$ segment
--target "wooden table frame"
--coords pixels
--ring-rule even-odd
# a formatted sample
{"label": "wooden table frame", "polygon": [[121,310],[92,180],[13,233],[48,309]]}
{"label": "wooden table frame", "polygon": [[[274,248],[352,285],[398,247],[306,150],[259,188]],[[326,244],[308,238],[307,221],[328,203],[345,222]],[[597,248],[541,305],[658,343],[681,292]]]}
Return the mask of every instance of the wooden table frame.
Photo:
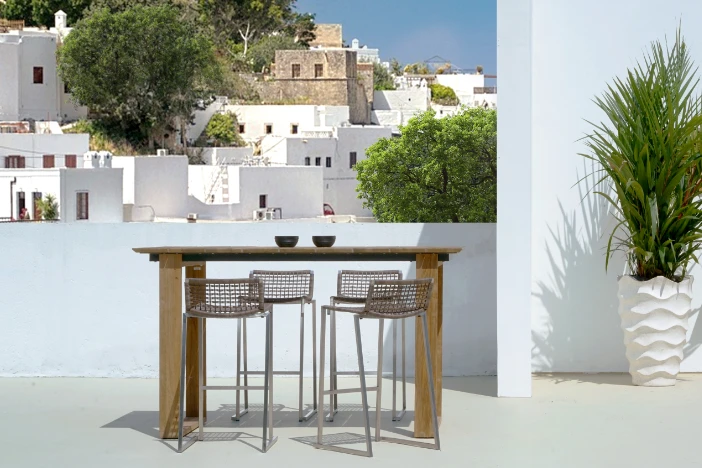
{"label": "wooden table frame", "polygon": [[[147,247],[132,249],[137,253],[148,254],[151,261],[159,263],[159,434],[162,439],[172,439],[177,437],[179,395],[180,389],[180,345],[182,333],[183,293],[183,266],[188,278],[206,278],[206,263],[211,261],[244,262],[278,261],[291,262],[405,261],[416,262],[416,278],[434,278],[435,285],[427,315],[429,327],[429,345],[433,364],[438,416],[442,415],[442,372],[443,262],[448,261],[450,255],[459,253],[462,248],[444,247],[337,247],[327,248],[305,247],[288,248],[252,247]],[[433,438],[427,370],[424,359],[424,345],[421,330],[421,323],[417,320],[415,339],[415,413],[414,438]],[[198,337],[197,320],[188,323],[188,334],[186,338],[186,433],[197,428],[198,402],[197,384],[198,366],[197,359]]]}

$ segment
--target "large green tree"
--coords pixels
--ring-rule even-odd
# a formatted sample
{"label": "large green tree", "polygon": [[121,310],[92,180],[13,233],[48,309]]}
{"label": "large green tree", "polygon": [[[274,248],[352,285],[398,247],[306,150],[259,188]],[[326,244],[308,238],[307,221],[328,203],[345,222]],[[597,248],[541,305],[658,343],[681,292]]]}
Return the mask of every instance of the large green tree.
{"label": "large green tree", "polygon": [[24,20],[27,26],[45,26],[50,27],[54,26],[55,21],[54,16],[57,11],[62,10],[67,14],[69,27],[73,25],[84,16],[86,9],[91,5],[91,0],[7,0],[2,10],[1,15],[8,19],[19,20]]}
{"label": "large green tree", "polygon": [[432,223],[455,222],[496,222],[496,194],[497,172],[496,149],[496,111],[472,107],[455,116],[437,119],[433,111],[429,111],[414,118],[401,128],[401,137],[380,140],[366,151],[368,158],[356,164],[359,198],[364,199],[364,206],[371,209],[378,222],[419,222]]}
{"label": "large green tree", "polygon": [[283,34],[266,36],[258,40],[251,48],[249,52],[249,59],[252,67],[255,72],[261,72],[264,70],[269,69],[275,58],[275,52],[278,50],[288,50],[303,49],[306,47],[300,43],[295,41],[294,38]]}
{"label": "large green tree", "polygon": [[209,96],[211,85],[218,77],[213,45],[191,23],[179,20],[179,11],[171,6],[157,6],[147,7],[138,5],[121,12],[113,13],[106,9],[94,11],[72,31],[59,51],[58,59],[61,78],[71,88],[73,97],[79,103],[87,106],[104,120],[119,124],[126,131],[138,131],[141,137],[152,145],[156,134],[170,126],[189,121],[196,100]]}
{"label": "large green tree", "polygon": [[379,63],[374,63],[374,76],[373,74],[374,82],[374,90],[378,91],[391,90],[395,90],[396,88],[394,83],[394,79],[390,72],[384,66]]}
{"label": "large green tree", "polygon": [[198,8],[205,21],[210,24],[214,34],[220,44],[225,44],[229,41],[234,41],[243,45],[243,54],[247,55],[250,45],[258,38],[272,33],[285,32],[304,41],[309,39],[314,27],[313,17],[309,15],[300,15],[293,9],[297,0],[198,0]]}

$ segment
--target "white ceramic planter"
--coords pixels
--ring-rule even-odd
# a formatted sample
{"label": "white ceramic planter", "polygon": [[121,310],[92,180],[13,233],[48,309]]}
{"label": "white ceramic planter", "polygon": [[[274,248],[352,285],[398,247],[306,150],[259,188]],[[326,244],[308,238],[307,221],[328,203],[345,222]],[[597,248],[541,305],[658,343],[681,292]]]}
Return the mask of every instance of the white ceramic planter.
{"label": "white ceramic planter", "polygon": [[647,281],[639,281],[630,276],[622,276],[619,280],[619,312],[624,333],[624,343],[626,347],[626,355],[630,365],[630,372],[634,385],[649,386],[671,386],[675,385],[687,339],[688,319],[691,307],[693,277],[686,277],[680,284],[660,276]]}

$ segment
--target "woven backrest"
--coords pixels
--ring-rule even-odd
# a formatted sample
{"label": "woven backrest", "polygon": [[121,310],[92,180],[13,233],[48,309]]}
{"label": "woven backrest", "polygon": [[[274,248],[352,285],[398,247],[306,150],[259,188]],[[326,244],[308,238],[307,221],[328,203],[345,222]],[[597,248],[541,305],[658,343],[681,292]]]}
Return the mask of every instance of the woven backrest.
{"label": "woven backrest", "polygon": [[264,298],[266,302],[283,302],[304,300],[311,301],[313,297],[314,287],[314,273],[310,270],[286,271],[275,271],[255,270],[250,273],[250,278],[257,278],[263,280],[264,290]]}
{"label": "woven backrest", "polygon": [[367,298],[371,281],[396,280],[402,280],[402,272],[398,270],[383,270],[367,271],[343,270],[338,273],[337,290],[337,296],[356,299],[363,299]]}
{"label": "woven backrest", "polygon": [[214,317],[221,316],[256,314],[264,311],[263,282],[259,279],[195,279],[191,278],[185,280],[185,294],[186,312]]}
{"label": "woven backrest", "polygon": [[428,308],[433,286],[433,278],[428,279],[371,281],[365,307],[366,312],[376,316],[393,318],[417,315]]}

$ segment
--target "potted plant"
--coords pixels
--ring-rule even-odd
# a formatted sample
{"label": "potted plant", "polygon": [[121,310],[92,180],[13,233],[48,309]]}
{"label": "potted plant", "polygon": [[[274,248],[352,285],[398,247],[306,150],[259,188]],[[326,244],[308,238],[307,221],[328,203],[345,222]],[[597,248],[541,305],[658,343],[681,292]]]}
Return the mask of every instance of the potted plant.
{"label": "potted plant", "polygon": [[681,34],[677,31],[675,44],[670,48],[656,41],[642,64],[629,71],[625,79],[617,79],[595,103],[607,115],[608,123],[592,124],[594,130],[584,138],[590,154],[581,154],[599,164],[600,182],[609,188],[596,192],[612,205],[616,224],[608,240],[606,268],[614,251],[621,250],[626,256],[629,275],[619,277],[619,311],[628,361],[634,385],[653,386],[675,385],[687,337],[693,278],[688,274],[690,265],[698,262],[696,255],[701,240],[702,148],[702,108],[695,90],[699,81]]}

